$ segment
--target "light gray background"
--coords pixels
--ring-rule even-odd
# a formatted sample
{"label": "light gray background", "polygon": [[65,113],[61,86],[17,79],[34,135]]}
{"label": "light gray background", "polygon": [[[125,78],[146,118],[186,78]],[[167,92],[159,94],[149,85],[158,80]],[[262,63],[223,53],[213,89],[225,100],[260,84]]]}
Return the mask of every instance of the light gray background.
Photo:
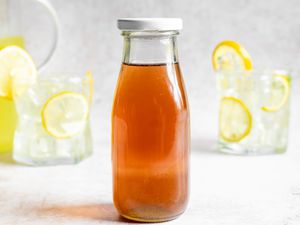
{"label": "light gray background", "polygon": [[[46,73],[67,71],[82,72],[92,70],[95,76],[95,86],[96,94],[92,116],[94,143],[94,156],[75,166],[65,166],[38,168],[26,167],[8,163],[0,158],[0,224],[19,225],[73,224],[83,225],[98,224],[117,224],[122,223],[112,204],[112,189],[110,155],[110,116],[114,90],[120,67],[122,51],[122,38],[116,27],[116,18],[121,17],[183,17],[184,27],[179,37],[179,56],[190,104],[192,133],[191,162],[191,196],[187,212],[178,219],[167,224],[244,225],[300,225],[300,133],[300,107],[298,101],[300,94],[298,75],[300,71],[300,0],[255,0],[198,0],[158,0],[154,1],[132,0],[52,0],[61,22],[61,30],[59,44],[54,56],[41,73]],[[294,73],[289,148],[287,154],[256,157],[241,157],[218,154],[213,151],[217,133],[217,106],[215,88],[215,76],[211,67],[211,54],[215,44],[224,39],[233,39],[243,44],[252,56],[256,68],[292,68]]]}
{"label": "light gray background", "polygon": [[[300,71],[300,2],[296,0],[266,0],[262,1],[252,0],[200,0],[115,0],[111,1],[99,0],[51,0],[57,11],[61,24],[61,29],[58,47],[52,59],[43,71],[79,71],[92,70],[95,76],[96,95],[93,121],[97,126],[106,128],[106,133],[95,132],[95,138],[109,139],[110,119],[110,110],[113,99],[113,94],[120,67],[123,41],[119,31],[116,27],[116,20],[120,17],[181,17],[183,21],[183,29],[179,37],[179,54],[180,62],[185,81],[191,107],[192,125],[192,138],[203,137],[207,132],[208,126],[216,128],[215,98],[206,98],[215,95],[214,76],[211,64],[211,54],[215,45],[223,39],[232,39],[242,43],[252,56],[255,68],[292,68],[295,75]],[[214,139],[214,134],[210,137]],[[207,111],[212,113],[203,113]]]}

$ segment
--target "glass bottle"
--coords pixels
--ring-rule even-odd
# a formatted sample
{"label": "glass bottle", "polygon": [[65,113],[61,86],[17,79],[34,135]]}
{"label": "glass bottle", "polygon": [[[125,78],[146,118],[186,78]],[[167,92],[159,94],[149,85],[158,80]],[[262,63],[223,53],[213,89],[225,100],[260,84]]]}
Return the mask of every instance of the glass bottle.
{"label": "glass bottle", "polygon": [[114,204],[120,214],[127,219],[144,222],[159,222],[174,219],[184,212],[188,201],[189,185],[189,144],[190,140],[189,113],[188,103],[178,61],[177,48],[177,36],[182,26],[182,19],[145,19],[118,19],[118,26],[124,38],[123,60],[115,93],[112,114],[112,151]]}

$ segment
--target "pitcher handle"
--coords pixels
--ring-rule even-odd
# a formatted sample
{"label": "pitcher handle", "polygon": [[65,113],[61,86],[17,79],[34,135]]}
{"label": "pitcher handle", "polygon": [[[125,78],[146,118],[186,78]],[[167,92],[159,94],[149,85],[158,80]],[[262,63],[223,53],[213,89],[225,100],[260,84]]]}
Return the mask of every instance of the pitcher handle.
{"label": "pitcher handle", "polygon": [[38,2],[46,8],[48,13],[49,13],[50,17],[52,17],[54,31],[52,35],[52,41],[48,55],[44,58],[38,66],[38,69],[42,68],[50,59],[52,56],[57,46],[59,33],[59,22],[57,14],[54,8],[48,0],[35,0]]}

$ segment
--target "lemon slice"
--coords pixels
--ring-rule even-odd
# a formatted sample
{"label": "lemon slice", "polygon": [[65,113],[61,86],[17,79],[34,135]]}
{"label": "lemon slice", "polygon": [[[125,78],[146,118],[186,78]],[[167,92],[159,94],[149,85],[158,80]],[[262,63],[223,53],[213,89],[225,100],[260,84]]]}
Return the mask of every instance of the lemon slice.
{"label": "lemon slice", "polygon": [[282,108],[287,102],[289,98],[290,92],[290,79],[288,76],[284,75],[275,75],[273,80],[272,85],[270,96],[268,100],[268,104],[267,105],[260,108],[264,111],[269,112],[275,112]]}
{"label": "lemon slice", "polygon": [[251,130],[252,126],[252,117],[250,112],[246,105],[239,99],[232,97],[225,97],[221,100],[220,111],[220,134],[223,140],[230,142],[239,142],[249,134]]}
{"label": "lemon slice", "polygon": [[31,56],[27,52],[21,48],[14,46],[9,46],[0,51],[0,96],[5,98],[12,99],[14,95],[19,95],[23,93],[31,84],[35,82],[37,74],[36,67],[32,60]]}
{"label": "lemon slice", "polygon": [[252,68],[252,63],[251,58],[247,51],[238,43],[230,40],[226,40],[218,44],[215,48],[212,55],[212,61],[214,70],[224,70],[222,71],[231,70],[251,70]]}
{"label": "lemon slice", "polygon": [[62,92],[49,98],[45,104],[42,109],[41,115],[42,121],[43,126],[47,132],[47,133],[56,138],[63,139],[72,137],[81,132],[85,127],[88,116],[89,107],[88,102],[85,97],[81,94],[73,92]]}
{"label": "lemon slice", "polygon": [[84,81],[87,82],[87,85],[89,89],[89,96],[88,96],[90,107],[91,105],[93,100],[94,90],[94,80],[93,75],[91,71],[88,71],[85,76],[86,76],[87,79]]}

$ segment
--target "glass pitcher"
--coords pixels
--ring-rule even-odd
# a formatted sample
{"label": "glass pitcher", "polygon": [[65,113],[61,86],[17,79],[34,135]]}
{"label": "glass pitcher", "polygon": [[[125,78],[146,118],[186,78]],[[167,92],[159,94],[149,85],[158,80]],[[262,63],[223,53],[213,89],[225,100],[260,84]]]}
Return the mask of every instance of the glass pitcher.
{"label": "glass pitcher", "polygon": [[159,222],[173,219],[183,213],[186,207],[188,199],[189,179],[189,109],[183,81],[178,61],[177,50],[177,35],[182,26],[182,19],[118,19],[118,27],[123,31],[124,41],[123,60],[114,99],[112,115],[112,148],[114,203],[120,214],[127,219],[144,222]]}
{"label": "glass pitcher", "polygon": [[[14,45],[24,48],[26,48],[33,57],[36,63],[39,68],[46,64],[51,57],[57,44],[58,36],[58,21],[56,12],[48,0],[0,0],[0,49],[1,49],[7,46]],[[43,46],[37,46],[31,42],[36,41],[40,38],[27,37],[31,31],[29,27],[33,27],[40,30],[38,35],[41,35],[44,39],[46,34],[48,43],[43,42]],[[45,17],[46,15],[49,19],[49,23],[43,24],[40,22],[46,22]],[[29,19],[30,24],[26,25],[26,21]],[[43,50],[43,55],[39,54]],[[35,25],[39,23],[39,27]],[[32,14],[39,14],[37,15],[30,15]],[[43,18],[37,18],[38,16]]]}
{"label": "glass pitcher", "polygon": [[[47,0],[0,0],[0,50],[8,46],[15,45],[26,49],[32,56],[39,68],[43,66],[51,57],[56,47],[58,36],[58,20],[55,11],[51,5]],[[12,149],[14,133],[17,121],[17,116],[15,106],[13,100],[0,96],[0,153],[11,151]],[[47,36],[48,43],[45,41],[42,46],[38,46],[33,42],[35,41],[27,36],[33,28],[36,28],[41,37]],[[43,7],[47,13],[47,14],[43,13],[40,16],[44,18],[37,20],[35,13],[38,7]],[[35,19],[31,22],[33,26],[22,27],[28,19],[30,13],[30,17]],[[48,24],[40,24],[37,28],[34,24],[42,23],[40,21],[46,21],[44,16],[48,15]],[[40,41],[40,36],[36,40]],[[47,27],[47,31],[43,30]]]}

